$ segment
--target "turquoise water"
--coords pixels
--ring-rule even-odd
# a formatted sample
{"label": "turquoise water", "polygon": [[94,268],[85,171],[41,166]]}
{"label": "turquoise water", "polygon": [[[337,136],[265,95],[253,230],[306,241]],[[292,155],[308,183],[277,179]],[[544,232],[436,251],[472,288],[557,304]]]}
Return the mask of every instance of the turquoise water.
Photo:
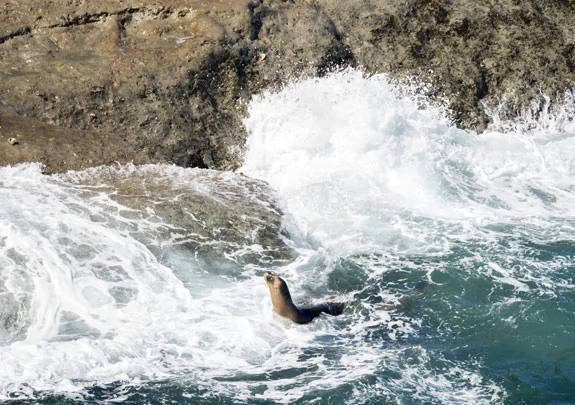
{"label": "turquoise water", "polygon": [[[252,101],[245,122],[250,134],[242,175],[158,165],[108,168],[51,177],[41,175],[37,165],[0,168],[0,252],[0,400],[9,403],[147,403],[234,404],[313,403],[348,404],[575,403],[575,105],[572,97],[554,111],[526,112],[520,121],[504,122],[502,109],[492,108],[494,124],[484,135],[454,128],[440,110],[410,96],[412,89],[392,87],[384,76],[365,78],[354,70],[317,80],[301,81]],[[271,268],[286,280],[297,303],[311,304],[327,300],[346,300],[349,305],[340,317],[321,317],[307,325],[296,325],[274,315],[262,274]]]}

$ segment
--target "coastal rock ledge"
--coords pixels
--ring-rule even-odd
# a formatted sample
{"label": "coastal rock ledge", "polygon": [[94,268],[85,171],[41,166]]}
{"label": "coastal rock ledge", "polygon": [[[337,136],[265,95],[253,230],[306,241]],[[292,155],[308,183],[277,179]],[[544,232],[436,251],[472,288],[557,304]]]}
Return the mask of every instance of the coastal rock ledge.
{"label": "coastal rock ledge", "polygon": [[118,162],[165,162],[185,166],[232,170],[240,166],[246,135],[242,122],[250,97],[265,90],[277,88],[294,78],[322,76],[334,69],[357,67],[369,73],[387,73],[391,79],[401,80],[418,77],[424,96],[447,103],[455,123],[461,127],[482,131],[489,122],[481,103],[499,104],[505,95],[511,115],[544,93],[557,103],[575,81],[575,32],[573,28],[574,0],[560,0],[553,2],[526,1],[416,0],[338,0],[169,0],[163,1],[111,0],[104,2],[81,0],[10,0],[0,3],[0,165],[40,160],[48,173]]}

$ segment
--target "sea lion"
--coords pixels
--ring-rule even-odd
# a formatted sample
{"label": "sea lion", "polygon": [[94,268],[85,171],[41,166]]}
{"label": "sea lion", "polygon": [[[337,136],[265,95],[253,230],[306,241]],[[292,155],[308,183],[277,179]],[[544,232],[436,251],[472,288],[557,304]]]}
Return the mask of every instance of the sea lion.
{"label": "sea lion", "polygon": [[264,278],[268,286],[270,293],[274,310],[279,315],[288,318],[298,324],[305,324],[310,322],[322,313],[329,314],[335,316],[340,315],[345,307],[345,303],[330,302],[318,305],[308,308],[298,308],[293,302],[287,285],[283,279],[278,275],[270,272],[265,272]]}

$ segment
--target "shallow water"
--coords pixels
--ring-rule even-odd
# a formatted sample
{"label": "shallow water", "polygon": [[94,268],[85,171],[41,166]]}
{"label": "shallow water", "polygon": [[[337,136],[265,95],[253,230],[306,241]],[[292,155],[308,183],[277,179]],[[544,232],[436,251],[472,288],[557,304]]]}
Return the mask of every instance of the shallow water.
{"label": "shallow water", "polygon": [[[12,403],[163,403],[414,403],[575,403],[575,131],[573,98],[557,111],[511,123],[495,117],[495,125],[483,135],[454,128],[440,110],[409,97],[410,89],[393,87],[382,75],[365,78],[353,71],[296,83],[250,103],[248,151],[241,173],[268,182],[271,188],[240,175],[162,166],[126,167],[47,177],[34,164],[0,169],[0,252],[0,400]],[[346,300],[349,304],[341,317],[322,317],[307,325],[297,326],[274,315],[262,274],[272,268],[288,282],[296,303],[311,304],[327,300]],[[190,210],[177,209],[193,200],[185,190],[199,190],[205,200]],[[146,186],[122,193],[134,178],[145,179]],[[272,233],[280,214],[282,222],[279,238]],[[428,283],[423,292],[413,288],[423,281]],[[132,195],[144,195],[135,204]]]}

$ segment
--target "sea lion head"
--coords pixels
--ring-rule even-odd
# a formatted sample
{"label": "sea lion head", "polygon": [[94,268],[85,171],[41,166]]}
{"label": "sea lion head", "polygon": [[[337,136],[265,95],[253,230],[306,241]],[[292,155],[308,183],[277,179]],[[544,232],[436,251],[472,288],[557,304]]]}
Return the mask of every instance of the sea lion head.
{"label": "sea lion head", "polygon": [[286,283],[280,276],[275,273],[269,272],[264,273],[264,278],[272,295],[279,295],[287,299],[291,300],[291,296],[288,288]]}
{"label": "sea lion head", "polygon": [[290,316],[287,314],[295,309],[288,287],[284,280],[277,274],[270,272],[265,272],[264,278],[269,289],[274,309],[275,312],[283,316]]}

